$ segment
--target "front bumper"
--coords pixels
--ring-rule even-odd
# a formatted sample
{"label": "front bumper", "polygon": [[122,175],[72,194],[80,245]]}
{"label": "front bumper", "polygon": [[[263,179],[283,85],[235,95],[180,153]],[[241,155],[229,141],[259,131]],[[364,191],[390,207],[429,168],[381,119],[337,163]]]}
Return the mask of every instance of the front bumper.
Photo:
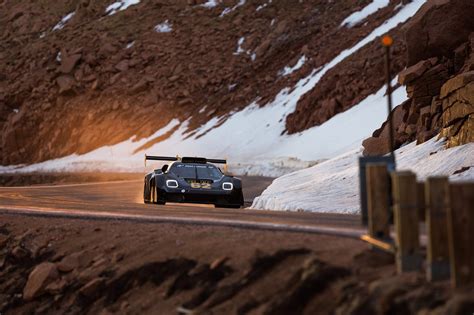
{"label": "front bumper", "polygon": [[164,202],[189,203],[215,204],[230,205],[243,205],[242,189],[234,189],[231,191],[208,189],[202,189],[168,188],[165,190],[159,190],[159,199]]}

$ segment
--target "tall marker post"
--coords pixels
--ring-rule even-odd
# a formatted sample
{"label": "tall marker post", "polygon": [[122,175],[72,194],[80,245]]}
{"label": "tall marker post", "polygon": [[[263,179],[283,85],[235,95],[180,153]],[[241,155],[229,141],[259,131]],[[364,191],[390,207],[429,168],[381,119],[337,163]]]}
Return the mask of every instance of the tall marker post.
{"label": "tall marker post", "polygon": [[385,62],[386,66],[386,72],[387,92],[387,96],[389,127],[389,131],[390,141],[389,145],[390,147],[391,157],[393,161],[394,168],[396,168],[396,164],[394,150],[395,145],[394,142],[394,131],[392,109],[393,109],[392,102],[392,97],[391,74],[391,47],[393,44],[393,38],[389,35],[385,35],[382,39],[382,43],[385,48],[386,58]]}

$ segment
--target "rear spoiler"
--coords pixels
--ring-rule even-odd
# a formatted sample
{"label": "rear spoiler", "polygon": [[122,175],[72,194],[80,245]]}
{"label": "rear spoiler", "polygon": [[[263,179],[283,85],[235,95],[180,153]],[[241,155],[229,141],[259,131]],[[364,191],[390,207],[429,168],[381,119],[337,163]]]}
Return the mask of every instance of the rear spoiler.
{"label": "rear spoiler", "polygon": [[175,156],[177,157],[158,156],[146,155],[145,153],[145,165],[146,167],[146,162],[147,160],[160,161],[180,161],[183,163],[199,163],[204,164],[208,162],[210,163],[219,164],[227,164],[227,160],[225,159],[210,159],[199,157],[183,157]]}

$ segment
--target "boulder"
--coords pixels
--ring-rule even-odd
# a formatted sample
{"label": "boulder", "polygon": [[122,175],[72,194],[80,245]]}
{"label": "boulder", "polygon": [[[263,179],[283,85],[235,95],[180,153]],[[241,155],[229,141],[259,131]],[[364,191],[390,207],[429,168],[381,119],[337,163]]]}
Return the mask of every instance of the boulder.
{"label": "boulder", "polygon": [[86,284],[80,288],[79,293],[81,296],[89,298],[93,298],[97,296],[99,292],[104,286],[105,282],[105,278],[100,277],[90,281]]}
{"label": "boulder", "polygon": [[371,137],[365,140],[364,140],[362,144],[364,148],[363,155],[366,156],[378,156],[383,155],[389,152],[390,152],[390,148],[389,139],[387,138],[381,138]]}
{"label": "boulder", "polygon": [[67,56],[62,56],[61,63],[60,68],[59,66],[59,71],[65,74],[67,74],[71,73],[78,63],[82,57],[81,54],[75,54],[73,55]]}
{"label": "boulder", "polygon": [[65,94],[72,91],[73,88],[75,84],[75,81],[73,77],[69,75],[62,75],[57,78],[56,79],[56,83],[58,84],[59,88],[59,93],[61,94]]}
{"label": "boulder", "polygon": [[422,76],[432,65],[431,61],[427,60],[423,60],[406,69],[401,72],[400,73],[398,77],[398,82],[402,85],[406,85],[418,78]]}
{"label": "boulder", "polygon": [[121,61],[114,67],[118,70],[122,72],[127,71],[129,68],[129,61],[127,60],[123,60]]}
{"label": "boulder", "polygon": [[452,147],[468,143],[474,142],[474,115],[470,115],[470,116],[465,119],[466,120],[461,120],[459,121],[459,125],[460,125],[458,130],[453,136],[449,137],[447,144],[448,147]]}
{"label": "boulder", "polygon": [[458,293],[445,304],[441,313],[444,314],[458,315],[469,314],[473,313],[474,309],[474,298],[472,294],[466,293]]}
{"label": "boulder", "polygon": [[450,125],[454,122],[458,120],[463,119],[472,114],[474,114],[474,104],[468,104],[461,102],[456,102],[444,111],[443,116],[443,126],[446,126],[445,127]]}
{"label": "boulder", "polygon": [[74,270],[80,267],[82,267],[86,266],[89,262],[84,252],[77,252],[64,257],[57,265],[58,270],[62,272],[69,272]]}
{"label": "boulder", "polygon": [[410,21],[404,26],[407,48],[408,66],[414,65],[418,62],[432,57],[453,56],[455,49],[468,39],[470,33],[474,31],[474,20],[471,13],[474,12],[474,1],[470,0],[433,0],[426,2]]}
{"label": "boulder", "polygon": [[25,287],[23,291],[23,298],[28,301],[33,299],[38,296],[44,293],[45,290],[48,285],[59,277],[59,273],[55,264],[49,262],[45,262],[35,267],[29,276]]}

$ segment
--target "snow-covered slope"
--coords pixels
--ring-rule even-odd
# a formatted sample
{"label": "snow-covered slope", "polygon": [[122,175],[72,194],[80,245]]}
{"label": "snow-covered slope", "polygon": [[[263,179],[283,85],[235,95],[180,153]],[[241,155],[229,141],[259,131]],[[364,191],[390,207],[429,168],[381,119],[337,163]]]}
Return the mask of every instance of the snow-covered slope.
{"label": "snow-covered slope", "polygon": [[[358,159],[361,154],[361,149],[357,149],[307,169],[301,170],[281,177],[275,180],[260,196],[255,199],[251,208],[260,209],[343,213],[359,213],[359,205]],[[416,147],[414,142],[401,148],[396,152],[398,170],[413,170],[421,180],[429,176],[440,175],[450,176],[450,180],[474,180],[474,143],[448,149],[444,148],[444,141],[433,139]],[[471,167],[467,171],[454,175],[452,173],[464,167]]]}
{"label": "snow-covered slope", "polygon": [[[284,129],[283,119],[291,111],[288,104],[293,97],[284,90],[272,105],[259,108],[255,104],[238,113],[232,114],[220,127],[213,127],[221,122],[215,118],[200,128],[194,136],[187,137],[185,123],[169,138],[146,149],[137,151],[142,145],[165,134],[180,124],[174,120],[150,137],[136,141],[132,139],[113,146],[103,147],[83,155],[75,155],[23,167],[0,167],[0,171],[5,172],[20,171],[24,172],[39,171],[90,171],[94,170],[111,171],[143,171],[143,158],[145,153],[150,154],[192,156],[228,157],[232,171],[238,174],[246,174],[270,176],[280,176],[291,171],[307,167],[319,161],[328,159],[360,146],[362,140],[370,135],[386,118],[387,114],[383,88],[353,108],[334,117],[319,127],[314,127],[300,134],[288,135],[281,135]],[[405,92],[400,88],[394,92],[394,98],[398,104],[405,99]],[[298,93],[296,88],[292,93]]]}

